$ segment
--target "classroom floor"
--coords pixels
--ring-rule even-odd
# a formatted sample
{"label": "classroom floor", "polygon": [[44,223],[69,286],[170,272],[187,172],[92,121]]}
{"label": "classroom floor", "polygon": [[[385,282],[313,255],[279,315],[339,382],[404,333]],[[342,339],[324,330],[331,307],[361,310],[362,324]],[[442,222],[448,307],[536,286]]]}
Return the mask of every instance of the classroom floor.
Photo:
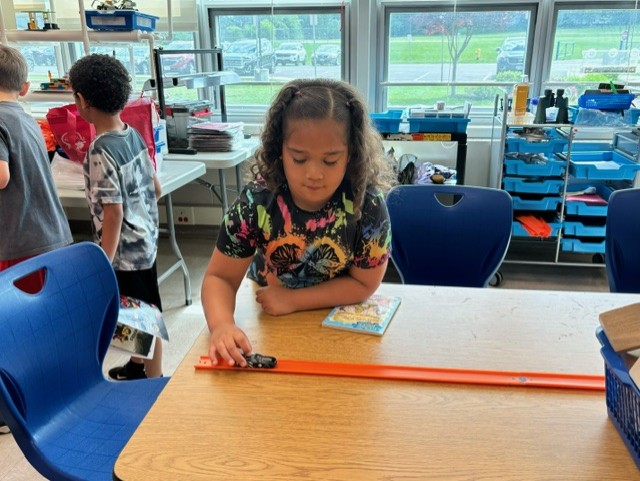
{"label": "classroom floor", "polygon": [[[216,233],[212,230],[204,232],[190,230],[178,232],[178,242],[187,262],[191,280],[193,305],[185,306],[185,301],[182,275],[178,271],[170,276],[160,287],[164,310],[164,316],[171,342],[165,345],[163,365],[165,375],[171,375],[205,325],[200,303],[200,287],[205,268],[214,245]],[[510,264],[502,265],[500,270],[503,280],[500,289],[572,290],[581,291],[609,291],[604,267],[587,264],[583,267]],[[0,436],[0,481],[32,481],[44,479],[25,460],[10,434]],[[163,238],[160,242],[158,261],[159,272],[172,263],[171,253],[168,240]],[[114,366],[126,361],[126,357],[109,351],[105,364],[105,371]],[[385,278],[385,282],[398,282],[398,276],[394,269],[390,267]]]}

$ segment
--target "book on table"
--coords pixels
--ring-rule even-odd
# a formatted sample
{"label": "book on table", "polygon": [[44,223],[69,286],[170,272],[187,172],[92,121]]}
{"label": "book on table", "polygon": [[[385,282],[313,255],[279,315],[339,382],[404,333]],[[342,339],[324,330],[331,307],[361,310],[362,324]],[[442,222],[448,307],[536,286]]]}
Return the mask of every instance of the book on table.
{"label": "book on table", "polygon": [[134,298],[120,295],[120,306],[116,328],[111,341],[111,347],[125,351],[138,357],[150,359],[153,355],[157,336],[168,342],[169,336],[160,310],[155,306]]}
{"label": "book on table", "polygon": [[382,336],[386,330],[401,302],[401,298],[397,296],[390,296],[379,294],[374,294],[366,300],[360,303],[334,307],[322,322],[322,326],[352,331],[367,334]]}

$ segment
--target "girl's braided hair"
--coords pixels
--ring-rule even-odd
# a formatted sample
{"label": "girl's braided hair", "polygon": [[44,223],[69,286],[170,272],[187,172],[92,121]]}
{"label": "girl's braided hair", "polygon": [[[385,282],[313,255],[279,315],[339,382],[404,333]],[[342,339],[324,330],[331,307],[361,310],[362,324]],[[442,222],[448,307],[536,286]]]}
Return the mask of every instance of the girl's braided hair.
{"label": "girl's braided hair", "polygon": [[392,185],[393,174],[390,166],[384,160],[381,138],[371,123],[364,99],[356,89],[346,82],[329,79],[299,79],[287,83],[277,95],[268,111],[264,129],[261,135],[261,144],[251,169],[254,178],[262,177],[270,189],[274,191],[286,182],[282,158],[282,150],[289,121],[296,120],[332,119],[344,125],[349,155],[346,174],[354,192],[354,206],[356,217],[360,217],[366,189],[372,185],[385,193]]}

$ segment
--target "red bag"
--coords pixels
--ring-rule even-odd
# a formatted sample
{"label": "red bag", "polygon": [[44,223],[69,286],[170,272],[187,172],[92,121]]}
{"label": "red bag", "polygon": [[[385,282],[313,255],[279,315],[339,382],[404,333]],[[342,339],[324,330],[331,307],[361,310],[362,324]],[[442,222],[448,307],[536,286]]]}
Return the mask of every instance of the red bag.
{"label": "red bag", "polygon": [[83,119],[78,112],[75,104],[69,104],[64,106],[52,108],[46,113],[46,118],[57,143],[72,161],[83,163],[86,152],[91,142],[95,137],[95,130],[94,126]]}
{"label": "red bag", "polygon": [[[82,163],[85,157],[87,149],[95,137],[95,128],[80,116],[75,104],[69,104],[64,106],[52,108],[47,112],[46,117],[56,141],[71,160]],[[120,115],[121,120],[137,130],[147,145],[150,157],[155,169],[155,155],[156,151],[153,126],[157,121],[158,115],[155,102],[150,97],[143,97],[129,101]]]}

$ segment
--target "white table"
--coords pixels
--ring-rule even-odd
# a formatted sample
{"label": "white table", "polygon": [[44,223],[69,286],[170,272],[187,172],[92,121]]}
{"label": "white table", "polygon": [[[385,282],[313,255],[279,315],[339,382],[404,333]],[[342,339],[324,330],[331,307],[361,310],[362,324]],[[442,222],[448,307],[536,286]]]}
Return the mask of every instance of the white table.
{"label": "white table", "polygon": [[222,204],[223,214],[227,211],[228,206],[227,186],[225,178],[225,169],[234,168],[235,170],[237,188],[239,193],[242,186],[242,178],[240,170],[240,165],[254,154],[259,145],[258,139],[248,139],[243,141],[242,147],[236,150],[229,152],[199,152],[193,155],[168,153],[164,155],[165,161],[173,161],[177,162],[190,161],[196,161],[204,163],[207,170],[218,170],[219,180],[219,193],[216,189],[216,185],[209,182],[203,179],[196,179],[197,182],[210,190],[219,199]]}
{"label": "white table", "polygon": [[[165,199],[167,229],[160,229],[164,233],[168,233],[171,248],[177,259],[175,263],[162,273],[158,279],[159,284],[180,267],[183,271],[185,294],[185,303],[189,306],[192,302],[189,272],[176,240],[171,193],[192,181],[196,180],[207,172],[205,166],[202,162],[190,161],[165,161],[162,165],[162,169],[158,174],[162,189],[161,197]],[[64,207],[81,207],[88,208],[84,190],[78,190],[62,188],[58,188],[58,194]]]}

